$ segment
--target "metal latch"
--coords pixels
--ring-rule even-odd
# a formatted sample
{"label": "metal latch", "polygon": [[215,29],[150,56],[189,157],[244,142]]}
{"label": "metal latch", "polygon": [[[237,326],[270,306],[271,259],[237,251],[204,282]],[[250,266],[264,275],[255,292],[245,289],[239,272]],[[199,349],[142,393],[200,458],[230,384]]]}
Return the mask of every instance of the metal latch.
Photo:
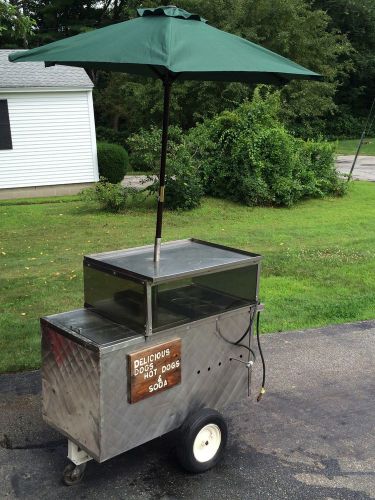
{"label": "metal latch", "polygon": [[246,368],[251,369],[254,364],[254,362],[253,360],[245,361],[241,359],[237,358],[229,358],[232,360],[237,361],[241,363],[245,364]]}

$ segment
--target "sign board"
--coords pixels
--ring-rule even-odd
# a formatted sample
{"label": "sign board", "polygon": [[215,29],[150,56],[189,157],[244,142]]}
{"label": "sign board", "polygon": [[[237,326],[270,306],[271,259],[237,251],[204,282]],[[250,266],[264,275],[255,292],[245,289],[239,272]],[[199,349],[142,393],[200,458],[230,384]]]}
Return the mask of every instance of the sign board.
{"label": "sign board", "polygon": [[128,366],[129,372],[128,376],[129,382],[129,390],[128,397],[130,403],[135,403],[141,400],[167,390],[176,385],[181,383],[181,339],[175,339],[173,340],[144,349],[136,351],[128,355]]}

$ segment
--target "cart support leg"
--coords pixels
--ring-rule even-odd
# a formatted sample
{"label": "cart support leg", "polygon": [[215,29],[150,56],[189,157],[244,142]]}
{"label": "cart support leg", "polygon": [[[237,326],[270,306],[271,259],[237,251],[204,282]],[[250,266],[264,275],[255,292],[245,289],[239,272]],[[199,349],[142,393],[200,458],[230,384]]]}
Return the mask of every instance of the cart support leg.
{"label": "cart support leg", "polygon": [[71,462],[78,466],[83,464],[93,459],[91,457],[83,450],[79,448],[76,444],[69,440],[68,441],[68,457]]}

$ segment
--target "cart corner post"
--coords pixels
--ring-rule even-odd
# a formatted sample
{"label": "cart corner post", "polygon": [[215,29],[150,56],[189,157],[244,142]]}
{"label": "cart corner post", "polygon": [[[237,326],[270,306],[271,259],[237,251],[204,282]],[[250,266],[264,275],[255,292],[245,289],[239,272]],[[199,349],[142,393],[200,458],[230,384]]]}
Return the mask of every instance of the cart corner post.
{"label": "cart corner post", "polygon": [[146,323],[145,336],[146,338],[151,336],[152,334],[152,290],[150,282],[146,282],[146,300],[147,304],[146,315]]}

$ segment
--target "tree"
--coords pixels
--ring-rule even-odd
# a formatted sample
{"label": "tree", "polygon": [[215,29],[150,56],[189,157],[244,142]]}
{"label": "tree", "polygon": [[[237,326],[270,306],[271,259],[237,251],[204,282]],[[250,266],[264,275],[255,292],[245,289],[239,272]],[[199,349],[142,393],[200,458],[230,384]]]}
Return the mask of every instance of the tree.
{"label": "tree", "polygon": [[0,0],[0,48],[17,48],[21,46],[25,48],[28,47],[28,42],[33,30],[35,23],[29,16],[24,14],[18,7],[4,0]]}
{"label": "tree", "polygon": [[[140,129],[144,124],[152,122],[151,118],[155,113],[155,107],[160,100],[158,82],[145,80],[122,73],[114,73],[100,71],[97,77],[97,84],[94,94],[96,111],[98,116],[97,121],[100,125],[108,126],[117,132],[124,129],[126,136]],[[160,115],[156,107],[156,116]]]}
{"label": "tree", "polygon": [[[198,13],[209,20],[210,24],[238,35],[260,44],[323,74],[325,78],[324,83],[306,82],[292,82],[283,89],[284,115],[290,125],[307,135],[316,135],[316,127],[321,131],[324,119],[334,113],[336,109],[334,98],[341,80],[350,69],[349,57],[351,49],[346,37],[330,26],[330,17],[321,9],[314,10],[308,2],[304,0],[224,0],[180,0],[179,5],[189,11]],[[177,80],[173,87],[171,111],[171,122],[179,123],[184,129],[190,128],[203,119],[227,109],[233,109],[245,99],[251,97],[255,87],[237,83],[230,84],[213,82],[181,82]],[[141,86],[135,96],[133,80],[122,79],[121,89],[115,87],[119,77],[113,76],[108,78],[109,89],[102,94],[108,114],[110,108],[114,107],[121,120],[116,122],[120,126],[130,127],[129,132],[134,132],[137,125],[133,118],[129,117],[129,101],[122,98],[131,95],[136,105],[137,113],[142,115],[142,127],[147,128],[153,124],[159,124],[161,119],[162,95],[159,82],[139,80]],[[127,9],[127,16],[135,15],[136,1],[132,8]],[[111,118],[102,117],[109,127],[113,122],[113,113]],[[152,1],[150,6],[159,4]]]}
{"label": "tree", "polygon": [[129,10],[133,7],[134,0],[105,0],[101,1],[85,0],[14,0],[13,3],[22,8],[25,14],[29,15],[36,20],[37,29],[33,41],[34,46],[45,44],[65,37],[72,36],[93,29],[124,20],[129,19]]}
{"label": "tree", "polygon": [[[213,2],[221,7],[214,10],[222,27],[293,60],[300,64],[320,73],[325,77],[324,82],[293,81],[282,89],[282,95],[284,102],[284,114],[290,124],[306,135],[315,135],[311,123],[322,125],[322,121],[334,113],[336,109],[334,98],[341,81],[348,73],[351,67],[350,58],[352,51],[346,36],[330,25],[330,16],[321,9],[313,9],[310,3],[304,0],[247,0],[237,0],[235,10],[227,8],[225,0],[217,0]],[[228,19],[223,19],[223,13],[227,13]]]}
{"label": "tree", "polygon": [[346,35],[354,49],[351,55],[354,70],[347,75],[338,91],[336,101],[341,108],[356,115],[367,113],[375,96],[375,4],[373,0],[315,0],[314,5],[325,10],[330,17],[330,25]]}
{"label": "tree", "polygon": [[[359,98],[362,112],[367,108],[369,98],[366,94],[375,93],[375,7],[372,0],[261,0],[179,0],[179,6],[189,11],[198,13],[207,19],[211,25],[238,35],[268,48],[322,74],[325,78],[323,82],[293,81],[282,89],[284,119],[296,132],[305,136],[313,136],[325,131],[326,124],[337,123],[332,117],[343,109],[356,110]],[[162,89],[159,81],[120,74],[90,70],[89,74],[96,86],[95,95],[96,118],[98,124],[118,130],[126,136],[141,129],[160,124],[162,115]],[[138,0],[14,0],[12,8],[22,9],[23,15],[36,19],[36,28],[31,44],[35,46],[134,17],[142,1]],[[251,98],[255,87],[239,83],[199,82],[177,82],[173,86],[171,109],[171,123],[179,123],[184,130],[226,109],[234,109],[245,99]],[[5,29],[7,44],[13,35],[8,25]],[[151,7],[159,4],[159,0],[150,0],[146,3]],[[11,5],[0,0],[3,5]]]}

